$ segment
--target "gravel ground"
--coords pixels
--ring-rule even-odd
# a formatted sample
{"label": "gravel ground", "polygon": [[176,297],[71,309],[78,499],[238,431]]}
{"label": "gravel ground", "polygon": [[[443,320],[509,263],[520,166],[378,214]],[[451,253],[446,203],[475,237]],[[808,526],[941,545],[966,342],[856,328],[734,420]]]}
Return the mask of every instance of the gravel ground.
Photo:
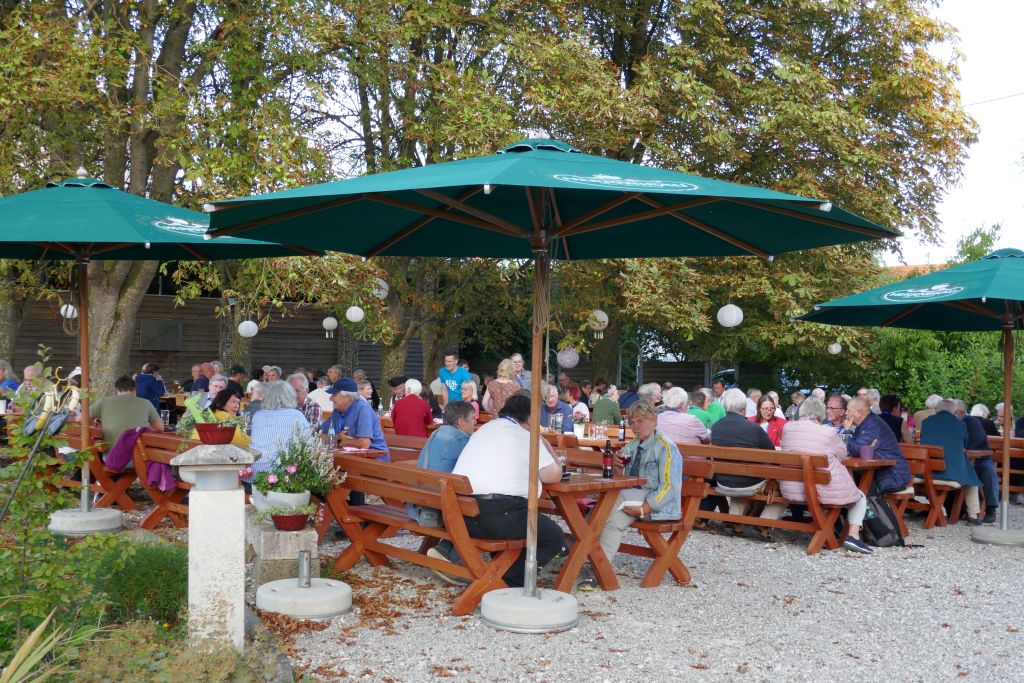
{"label": "gravel ground", "polygon": [[[363,561],[343,578],[352,585],[357,606],[350,614],[288,636],[289,654],[296,669],[320,680],[420,681],[443,677],[457,681],[648,681],[675,678],[719,680],[928,680],[939,679],[1020,680],[1024,674],[1024,618],[1017,603],[1024,590],[1024,550],[983,546],[972,542],[966,524],[925,532],[916,518],[910,522],[912,541],[925,547],[905,549],[880,549],[870,558],[840,550],[809,557],[803,552],[808,536],[781,532],[775,544],[722,534],[695,531],[682,550],[695,582],[686,588],[667,583],[656,589],[638,588],[648,560],[620,555],[614,561],[623,586],[619,591],[579,594],[580,626],[563,634],[525,635],[500,632],[483,624],[479,616],[451,617],[446,613],[455,593],[426,570],[399,562],[389,569],[373,569]],[[1012,509],[1011,527],[1024,528],[1024,509]],[[324,555],[336,554],[345,545],[333,542],[322,549]],[[400,536],[394,541],[413,547],[416,539]],[[550,573],[544,572],[540,584],[550,583]]]}
{"label": "gravel ground", "polygon": [[[878,550],[869,557],[841,550],[805,555],[806,535],[779,531],[773,544],[724,533],[693,532],[681,554],[693,574],[693,584],[682,588],[666,579],[658,589],[638,588],[649,560],[618,554],[614,563],[623,587],[618,591],[578,594],[581,624],[567,633],[543,635],[510,634],[484,626],[478,614],[458,618],[446,614],[457,592],[424,569],[396,561],[392,568],[373,569],[364,560],[342,577],[353,587],[355,610],[328,623],[264,619],[281,637],[294,669],[316,680],[419,681],[443,678],[455,681],[658,681],[676,678],[703,680],[866,680],[920,681],[964,678],[1012,682],[1024,678],[1024,619],[1018,602],[1024,593],[1024,550],[974,544],[966,524],[924,531],[919,517],[910,519],[911,542],[924,547]],[[156,533],[187,543],[187,532],[164,525]],[[321,557],[334,557],[346,546],[345,541],[323,544]],[[1024,528],[1024,508],[1012,507],[1011,528]],[[418,539],[402,534],[391,542],[417,548]],[[126,526],[137,526],[145,512],[126,513]],[[549,569],[541,574],[540,585],[549,586],[554,574]]]}

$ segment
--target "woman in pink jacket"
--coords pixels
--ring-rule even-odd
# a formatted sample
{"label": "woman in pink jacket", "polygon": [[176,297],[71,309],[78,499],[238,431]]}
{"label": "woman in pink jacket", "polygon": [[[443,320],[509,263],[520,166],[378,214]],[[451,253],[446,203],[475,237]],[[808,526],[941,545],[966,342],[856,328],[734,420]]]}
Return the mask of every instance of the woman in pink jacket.
{"label": "woman in pink jacket", "polygon": [[[847,518],[850,533],[844,542],[844,548],[869,555],[873,552],[860,538],[860,530],[866,511],[866,499],[854,482],[852,477],[842,461],[846,454],[846,448],[836,429],[823,424],[826,417],[825,406],[821,400],[814,397],[808,397],[799,407],[799,420],[788,422],[782,432],[781,445],[783,451],[794,451],[823,454],[827,456],[830,483],[816,485],[818,498],[822,504],[847,506]],[[802,482],[790,481],[779,482],[783,496],[788,500],[796,502],[806,501],[806,493]]]}

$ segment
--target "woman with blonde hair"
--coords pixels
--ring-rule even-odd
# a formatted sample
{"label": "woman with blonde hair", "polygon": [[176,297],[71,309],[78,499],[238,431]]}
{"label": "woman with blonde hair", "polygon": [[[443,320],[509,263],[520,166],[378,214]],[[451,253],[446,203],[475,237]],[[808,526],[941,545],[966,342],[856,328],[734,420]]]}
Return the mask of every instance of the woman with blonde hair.
{"label": "woman with blonde hair", "polygon": [[516,380],[514,366],[511,359],[506,358],[497,366],[497,377],[488,384],[483,398],[482,407],[490,413],[493,417],[497,417],[506,400],[520,390],[519,384]]}

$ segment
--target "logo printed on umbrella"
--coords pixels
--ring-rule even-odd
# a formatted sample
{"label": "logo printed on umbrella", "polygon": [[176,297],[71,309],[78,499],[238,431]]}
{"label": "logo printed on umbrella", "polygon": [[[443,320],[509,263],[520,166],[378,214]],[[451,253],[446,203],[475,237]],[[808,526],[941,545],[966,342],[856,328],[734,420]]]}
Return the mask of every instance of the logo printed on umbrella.
{"label": "logo printed on umbrella", "polygon": [[671,190],[694,191],[699,190],[698,186],[692,183],[677,181],[652,180],[625,178],[613,175],[599,174],[588,176],[583,176],[568,174],[555,174],[554,178],[561,181],[576,184],[618,188],[630,190]]}
{"label": "logo printed on umbrella", "polygon": [[200,235],[206,231],[208,226],[206,225],[185,219],[168,216],[159,218],[153,220],[154,227],[170,232],[179,234],[196,235]]}
{"label": "logo printed on umbrella", "polygon": [[913,288],[898,290],[885,293],[882,297],[885,300],[893,302],[920,302],[947,298],[956,295],[964,290],[963,286],[946,283],[942,283],[926,288],[921,288],[917,289]]}

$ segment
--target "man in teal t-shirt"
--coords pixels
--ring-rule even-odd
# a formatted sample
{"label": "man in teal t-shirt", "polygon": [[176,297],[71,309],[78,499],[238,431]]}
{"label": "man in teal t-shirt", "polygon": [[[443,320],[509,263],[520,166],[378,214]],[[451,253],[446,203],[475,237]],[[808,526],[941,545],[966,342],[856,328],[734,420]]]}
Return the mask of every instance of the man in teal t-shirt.
{"label": "man in teal t-shirt", "polygon": [[461,387],[464,382],[472,380],[469,372],[458,365],[458,357],[456,353],[447,353],[444,358],[444,367],[439,370],[439,379],[446,387],[448,394],[448,401],[456,401],[462,399]]}
{"label": "man in teal t-shirt", "polygon": [[696,387],[689,395],[689,406],[687,410],[688,413],[697,417],[706,428],[710,428],[712,422],[710,414],[703,407],[707,399],[700,387]]}
{"label": "man in teal t-shirt", "polygon": [[708,415],[710,419],[710,425],[714,424],[725,416],[725,411],[721,404],[712,398],[704,388],[699,388],[693,393],[698,393],[698,391],[705,396],[705,402],[703,409]]}

